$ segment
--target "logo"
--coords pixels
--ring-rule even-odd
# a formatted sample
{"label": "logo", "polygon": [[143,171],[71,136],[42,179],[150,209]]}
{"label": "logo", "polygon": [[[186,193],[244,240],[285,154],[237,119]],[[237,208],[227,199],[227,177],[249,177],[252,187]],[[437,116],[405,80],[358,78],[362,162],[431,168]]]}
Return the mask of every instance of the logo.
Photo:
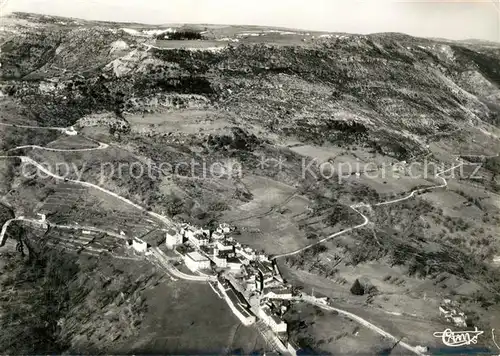
{"label": "logo", "polygon": [[452,331],[451,329],[447,329],[442,332],[435,332],[433,335],[434,337],[441,338],[444,345],[451,347],[456,347],[465,346],[473,344],[477,344],[478,337],[484,333],[483,331],[479,331],[476,326],[474,331]]}

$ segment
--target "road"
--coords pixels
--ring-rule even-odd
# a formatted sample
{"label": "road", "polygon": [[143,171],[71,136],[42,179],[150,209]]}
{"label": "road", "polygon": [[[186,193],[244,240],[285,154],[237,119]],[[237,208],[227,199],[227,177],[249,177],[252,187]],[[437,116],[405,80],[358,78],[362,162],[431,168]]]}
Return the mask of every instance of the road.
{"label": "road", "polygon": [[446,187],[448,184],[447,180],[440,176],[444,174],[465,165],[458,157],[457,159],[460,163],[435,175],[435,178],[443,180],[443,183],[435,186],[412,190],[408,195],[404,197],[375,204],[372,205],[365,202],[358,203],[350,206],[350,208],[360,214],[364,221],[363,223],[358,225],[341,231],[328,236],[318,241],[312,243],[300,249],[277,255],[272,258],[273,260],[298,254],[320,244],[344,234],[364,227],[370,222],[368,217],[356,209],[362,207],[371,208],[374,206],[383,206],[398,203],[412,198],[420,192]]}
{"label": "road", "polygon": [[95,184],[83,181],[71,179],[66,178],[53,173],[49,170],[40,164],[29,157],[25,156],[14,156],[21,159],[22,163],[30,164],[36,167],[39,171],[44,173],[53,178],[64,181],[69,182],[99,190],[122,201],[123,202],[134,207],[143,212],[159,220],[163,223],[168,226],[172,226],[173,222],[166,217],[148,210],[145,208],[120,195],[99,186]]}
{"label": "road", "polygon": [[306,302],[317,306],[322,309],[330,311],[334,311],[366,327],[384,337],[391,339],[396,342],[400,342],[397,344],[414,354],[423,356],[426,355],[418,350],[417,348],[410,345],[402,341],[398,338],[373,324],[366,320],[354,314],[341,309],[336,308],[311,300],[303,300]]}
{"label": "road", "polygon": [[341,231],[328,236],[322,239],[304,247],[293,251],[278,255],[272,257],[272,261],[273,260],[284,257],[292,256],[300,253],[325,242],[336,237],[341,235],[363,227],[367,225],[369,221],[368,217],[364,215],[364,214],[357,210],[357,204],[349,207],[362,216],[364,220],[363,223],[358,225]]}
{"label": "road", "polygon": [[198,276],[185,274],[174,267],[168,257],[157,247],[153,247],[151,250],[151,255],[148,256],[148,258],[153,264],[158,265],[166,270],[167,272],[180,279],[191,281],[202,282],[216,281],[216,277],[208,276]]}
{"label": "road", "polygon": [[68,130],[68,128],[58,127],[46,127],[40,126],[20,125],[14,124],[2,123],[0,121],[0,126],[14,127],[21,128],[35,129],[46,130],[50,130],[63,132],[67,130]]}
{"label": "road", "polygon": [[29,148],[35,149],[39,149],[47,151],[60,152],[81,152],[99,150],[105,149],[109,147],[109,145],[105,143],[97,142],[99,143],[99,147],[90,148],[68,149],[62,149],[46,147],[35,145],[26,145],[13,148],[8,150],[7,152],[11,152],[17,150]]}
{"label": "road", "polygon": [[[194,276],[183,273],[175,268],[164,254],[157,248],[152,248],[151,253],[148,257],[156,264],[162,267],[171,274],[181,279],[200,282],[212,281],[215,277],[203,276]],[[276,256],[273,259],[294,255],[306,250],[314,246],[325,242],[338,236],[366,226],[369,222],[369,218],[357,209],[363,207],[372,207],[367,203],[360,203],[349,206],[363,217],[363,223],[328,236],[301,249],[284,254]],[[122,201],[134,207],[163,222],[168,226],[172,225],[171,220],[159,214],[149,211],[143,207],[119,195],[97,185],[83,181],[66,179],[68,181],[88,187],[97,189]],[[381,335],[396,341],[399,341],[395,336],[370,323],[366,320],[352,313],[336,308],[313,302],[323,309],[335,311],[367,327]],[[418,192],[445,187],[449,184],[441,175],[449,171],[458,168],[465,163],[461,163],[445,171],[438,173],[435,177],[443,181],[442,185],[437,185],[433,187],[413,190],[408,196],[402,198],[379,203],[374,206],[379,206],[392,204],[407,200],[415,196]],[[41,171],[56,179],[65,180],[64,177],[59,176],[51,172],[37,162],[30,158],[25,156],[18,156],[23,163],[31,164]],[[412,352],[418,355],[424,355],[413,346],[400,341],[399,345]],[[9,224],[16,219],[12,219],[4,224],[0,233],[1,241]],[[88,150],[99,149],[105,145],[100,143],[99,148],[93,148]],[[45,149],[44,147],[36,146],[36,148]],[[68,152],[73,150],[67,150]]]}
{"label": "road", "polygon": [[[51,222],[21,217],[10,219],[4,223],[0,232],[0,247],[4,244],[7,230],[11,223],[15,221],[21,221],[33,224],[42,227],[46,225],[49,227],[54,227],[59,229],[74,230],[86,230],[106,234],[112,237],[120,239],[125,239],[126,237],[114,232],[90,226],[83,226],[78,224],[72,225],[62,225],[50,223]],[[118,259],[132,261],[138,260],[137,258],[120,256],[112,253],[107,253],[115,259]],[[86,249],[93,251],[92,247],[86,245]],[[99,256],[99,253],[96,254],[88,253],[92,255]],[[99,251],[95,250],[98,252],[103,252]]]}
{"label": "road", "polygon": [[39,226],[43,226],[44,222],[38,220],[26,218],[22,217],[19,217],[7,220],[2,227],[2,228],[0,232],[0,246],[3,246],[7,229],[10,225],[12,223],[16,221],[22,221],[31,223]]}

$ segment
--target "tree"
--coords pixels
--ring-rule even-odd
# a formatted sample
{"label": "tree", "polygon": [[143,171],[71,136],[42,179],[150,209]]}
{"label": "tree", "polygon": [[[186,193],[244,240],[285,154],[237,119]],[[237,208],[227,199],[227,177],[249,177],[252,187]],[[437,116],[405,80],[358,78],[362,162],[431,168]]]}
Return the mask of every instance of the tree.
{"label": "tree", "polygon": [[364,288],[361,284],[358,279],[356,279],[353,285],[350,290],[351,293],[355,295],[361,296],[364,295]]}

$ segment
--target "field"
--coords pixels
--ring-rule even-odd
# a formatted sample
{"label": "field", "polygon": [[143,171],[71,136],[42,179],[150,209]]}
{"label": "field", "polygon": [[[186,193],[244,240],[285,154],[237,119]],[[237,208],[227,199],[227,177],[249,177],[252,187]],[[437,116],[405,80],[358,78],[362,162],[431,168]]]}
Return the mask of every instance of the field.
{"label": "field", "polygon": [[257,249],[261,249],[273,253],[280,253],[297,248],[305,245],[305,240],[294,219],[308,209],[308,199],[297,194],[294,188],[264,177],[247,176],[240,180],[253,197],[250,202],[242,204],[226,212],[222,219],[238,227],[242,233],[237,237],[238,241],[249,245]]}
{"label": "field", "polygon": [[228,42],[224,41],[217,41],[195,40],[155,40],[155,46],[164,49],[210,49],[219,48],[223,49],[227,46]]}
{"label": "field", "polygon": [[[393,347],[395,343],[391,340],[385,339],[369,329],[362,326],[334,312],[325,311],[310,305],[301,303],[293,305],[290,311],[288,311],[285,318],[290,325],[292,338],[297,343],[304,346],[307,351],[308,344],[310,349],[318,350],[320,354],[337,354],[353,355],[382,354]],[[399,355],[401,350],[396,348],[390,355]]]}
{"label": "field", "polygon": [[215,294],[208,285],[182,281],[174,282],[169,281],[159,285],[145,293],[146,300],[149,308],[155,312],[149,314],[144,321],[139,336],[117,347],[117,350],[130,351],[141,354],[152,354],[163,353],[186,354],[203,352],[209,354],[220,354],[227,352],[248,354],[266,350],[266,346],[260,336],[254,328],[248,328],[240,324],[239,320],[231,313],[226,303]]}
{"label": "field", "polygon": [[[204,38],[196,41],[163,41],[150,30],[166,29],[168,25],[114,24],[16,14],[2,33],[13,35],[2,45],[0,139],[3,154],[19,145],[47,145],[52,151],[30,146],[12,153],[29,157],[64,177],[94,183],[168,218],[214,229],[222,221],[236,226],[235,239],[269,255],[291,252],[309,246],[305,251],[278,260],[287,282],[312,294],[328,296],[334,305],[356,314],[413,345],[436,346],[441,342],[432,334],[453,326],[439,316],[439,306],[445,298],[454,299],[467,316],[467,328],[499,328],[500,281],[499,198],[500,160],[466,155],[495,155],[500,152],[498,46],[419,38],[393,33],[369,35],[328,34],[269,27],[210,25],[171,25],[178,30],[171,38]],[[14,254],[13,237],[0,263],[0,348],[10,354],[114,353],[263,353],[269,351],[254,329],[242,327],[209,286],[176,279],[124,246],[126,238],[141,237],[153,246],[163,243],[166,227],[141,210],[92,187],[30,175],[35,170],[1,160],[0,164],[1,202],[12,208],[3,218],[46,214],[51,227],[47,232],[31,228],[29,223],[16,223],[9,234],[34,243],[29,258]],[[319,353],[342,354],[389,354],[393,343],[341,316],[296,303],[289,315],[292,338]],[[460,160],[485,163],[473,179],[473,168],[466,165],[444,181],[422,166],[410,172],[413,162],[443,163],[444,169],[459,165]],[[56,130],[23,129],[20,125],[78,126],[79,136],[66,137]],[[241,165],[241,173],[227,170],[220,178],[206,169],[216,163]],[[349,231],[318,245],[319,240],[351,227]],[[96,146],[96,140],[110,145],[104,149],[82,151]],[[336,171],[321,172],[320,163],[329,163]],[[312,159],[317,163],[309,174],[303,170]],[[413,189],[436,187],[408,196]],[[400,197],[394,204],[375,204]],[[391,354],[406,354],[397,347]]]}
{"label": "field", "polygon": [[106,259],[109,258],[113,259],[126,260],[132,263],[139,261],[139,257],[134,256],[132,251],[127,249],[125,239],[119,239],[113,236],[110,236],[103,232],[85,230],[85,226],[77,230],[78,226],[74,228],[70,229],[55,227],[45,233],[42,239],[49,248],[55,249],[65,253],[89,256]]}
{"label": "field", "polygon": [[[327,296],[334,300],[334,306],[346,310],[364,318],[397,336],[405,336],[405,341],[413,345],[438,346],[440,341],[432,335],[434,331],[440,331],[446,329],[447,325],[444,321],[440,320],[438,306],[432,296],[425,300],[424,289],[417,288],[418,284],[423,287],[425,282],[412,279],[407,277],[396,269],[391,270],[395,280],[399,274],[402,283],[397,291],[394,290],[395,286],[389,283],[379,282],[373,278],[369,280],[380,289],[380,296],[375,297],[373,301],[367,302],[368,295],[358,297],[351,294],[349,290],[352,285],[348,283],[343,284],[332,280],[320,277],[315,273],[292,270],[282,265],[280,269],[287,281],[304,287],[304,292]],[[359,278],[372,267],[381,268],[383,266],[375,264],[351,268],[342,275]],[[368,274],[366,278],[371,278],[374,274]]]}
{"label": "field", "polygon": [[58,149],[79,149],[94,148],[98,147],[98,144],[81,135],[73,136],[65,136],[67,135],[61,137],[56,140],[49,143],[44,147],[48,147]]}
{"label": "field", "polygon": [[220,135],[230,133],[231,122],[227,114],[213,110],[192,110],[180,110],[164,113],[141,115],[128,115],[126,120],[130,123],[132,131],[143,134],[147,133],[158,134],[163,134],[165,133],[170,135],[181,134],[196,135],[202,133],[206,135],[212,133],[216,133]]}

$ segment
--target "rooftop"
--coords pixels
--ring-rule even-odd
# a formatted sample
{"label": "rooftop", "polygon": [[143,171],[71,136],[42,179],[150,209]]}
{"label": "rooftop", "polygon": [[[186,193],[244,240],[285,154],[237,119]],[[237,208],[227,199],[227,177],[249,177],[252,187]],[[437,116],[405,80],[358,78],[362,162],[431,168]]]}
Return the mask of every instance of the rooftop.
{"label": "rooftop", "polygon": [[194,261],[199,262],[208,261],[208,258],[205,257],[200,254],[199,252],[195,251],[193,252],[191,252],[186,255],[187,256]]}
{"label": "rooftop", "polygon": [[274,322],[279,325],[280,324],[284,323],[282,319],[277,316],[273,314],[271,314],[271,317]]}
{"label": "rooftop", "polygon": [[264,294],[271,292],[278,295],[290,294],[293,292],[289,289],[281,288],[267,288],[265,289],[264,290]]}

